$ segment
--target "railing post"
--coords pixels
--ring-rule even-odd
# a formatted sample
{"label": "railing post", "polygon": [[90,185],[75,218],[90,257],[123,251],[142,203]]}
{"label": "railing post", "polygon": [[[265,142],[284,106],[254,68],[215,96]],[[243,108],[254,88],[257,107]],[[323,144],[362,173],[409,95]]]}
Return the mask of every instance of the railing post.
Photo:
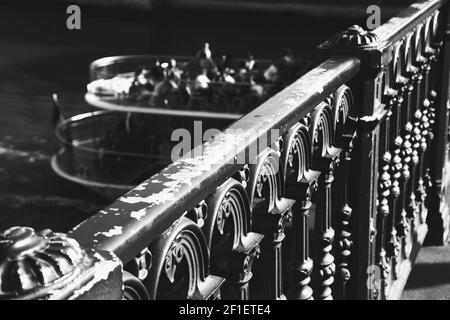
{"label": "railing post", "polygon": [[311,199],[317,188],[318,172],[313,172],[309,166],[311,156],[310,137],[307,127],[298,123],[289,130],[284,139],[284,144],[281,165],[283,171],[284,197],[296,200],[292,210],[292,221],[289,276],[291,285],[287,297],[288,299],[303,300],[313,300],[313,290],[311,286],[311,274],[313,270],[313,261],[310,255],[309,211],[312,205]]}
{"label": "railing post", "polygon": [[284,230],[288,222],[292,221],[292,208],[295,201],[281,197],[281,183],[279,167],[279,149],[278,142],[271,147],[266,149],[258,155],[256,164],[249,165],[250,171],[248,190],[247,190],[251,204],[253,221],[252,226],[253,230],[264,235],[261,246],[260,271],[262,274],[255,276],[255,281],[260,281],[262,282],[257,289],[264,291],[258,293],[260,298],[272,300],[286,300],[283,290],[283,242],[285,238]]}
{"label": "railing post", "polygon": [[207,242],[211,252],[211,273],[227,279],[223,286],[221,295],[223,299],[233,299],[248,300],[250,297],[249,283],[253,276],[252,268],[253,264],[260,256],[260,245],[264,237],[261,233],[250,232],[250,217],[251,211],[248,197],[242,184],[233,178],[230,178],[216,190],[214,194],[207,198],[206,201],[208,208],[208,216],[205,222],[204,231],[206,235]]}
{"label": "railing post", "polygon": [[323,172],[319,178],[319,185],[317,193],[318,200],[316,206],[316,230],[319,232],[317,240],[317,250],[314,261],[317,267],[314,271],[314,279],[318,289],[315,293],[315,298],[319,300],[328,300],[333,299],[331,288],[334,282],[335,270],[335,259],[332,252],[333,246],[333,241],[335,236],[335,232],[331,224],[332,213],[331,210],[331,186],[334,179],[333,173],[336,165],[337,158],[332,160],[329,168]]}
{"label": "railing post", "polygon": [[347,296],[349,281],[351,278],[351,262],[350,262],[353,246],[352,236],[350,226],[350,222],[352,214],[352,209],[348,203],[348,180],[350,176],[350,172],[351,152],[346,150],[342,155],[342,159],[341,168],[338,169],[337,181],[339,181],[338,188],[342,190],[336,190],[339,198],[339,207],[333,220],[336,231],[336,277],[334,295],[335,299],[344,300]]}
{"label": "railing post", "polygon": [[317,187],[315,179],[310,185],[298,187],[298,197],[293,209],[293,214],[292,233],[294,236],[292,240],[292,253],[291,255],[293,268],[291,278],[291,289],[288,295],[288,299],[303,300],[313,300],[313,291],[310,285],[311,279],[311,273],[313,269],[313,261],[310,257],[309,248],[309,233],[308,226],[309,210],[311,206],[311,196]]}
{"label": "railing post", "polygon": [[437,95],[435,102],[435,109],[434,138],[431,145],[431,158],[430,169],[431,189],[427,192],[429,207],[429,212],[427,218],[429,229],[426,244],[443,244],[448,233],[449,223],[449,205],[445,203],[445,190],[447,181],[444,181],[443,170],[445,166],[447,153],[449,109],[450,105],[449,98],[450,84],[449,80],[450,74],[449,70],[450,66],[450,6],[448,2],[440,11],[440,15],[443,27],[441,31],[441,35],[436,38],[438,42],[443,41],[438,58],[436,69],[437,70],[435,82],[436,83]]}
{"label": "railing post", "polygon": [[355,112],[358,119],[357,137],[353,149],[352,164],[353,172],[349,189],[351,207],[358,214],[352,215],[353,227],[352,234],[354,241],[354,248],[351,260],[354,265],[352,286],[347,297],[361,299],[374,299],[378,290],[373,290],[368,284],[368,271],[376,265],[376,243],[378,184],[378,171],[380,130],[379,123],[385,117],[387,112],[385,108],[381,106],[381,94],[382,70],[390,58],[386,51],[387,44],[378,42],[378,38],[374,33],[366,31],[358,26],[352,26],[344,32],[336,36],[319,46],[319,50],[327,56],[336,55],[357,56],[362,62],[362,72],[354,81],[355,105],[359,107]]}
{"label": "railing post", "polygon": [[121,261],[111,253],[104,251],[97,252],[82,249],[76,241],[61,233],[54,233],[48,229],[36,233],[32,228],[24,227],[12,227],[0,234],[0,299],[29,300],[41,299],[62,300],[85,300],[102,299],[119,300],[123,298],[122,279],[122,268]]}

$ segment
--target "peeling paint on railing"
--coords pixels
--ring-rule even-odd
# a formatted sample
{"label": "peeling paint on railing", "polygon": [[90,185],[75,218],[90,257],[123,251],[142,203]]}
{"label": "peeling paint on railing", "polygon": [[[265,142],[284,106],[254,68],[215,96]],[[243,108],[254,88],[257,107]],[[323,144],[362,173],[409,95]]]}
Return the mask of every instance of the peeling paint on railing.
{"label": "peeling paint on railing", "polygon": [[[101,267],[97,267],[101,264],[97,263],[95,264],[95,268],[96,272],[94,273],[94,277],[86,284],[80,289],[74,291],[73,298],[78,297],[90,291],[95,286],[103,281],[106,281],[111,275],[117,267],[117,262],[113,261],[103,261]],[[95,252],[94,257],[100,260],[103,259],[101,255]]]}
{"label": "peeling paint on railing", "polygon": [[145,216],[147,212],[147,208],[143,208],[141,209],[136,211],[132,211],[130,215],[130,217],[137,219],[138,221],[142,219],[142,217],[144,217]]}
{"label": "peeling paint on railing", "polygon": [[115,226],[115,227],[106,232],[98,232],[93,235],[96,236],[100,234],[101,234],[106,237],[113,237],[113,236],[122,234],[122,226]]}

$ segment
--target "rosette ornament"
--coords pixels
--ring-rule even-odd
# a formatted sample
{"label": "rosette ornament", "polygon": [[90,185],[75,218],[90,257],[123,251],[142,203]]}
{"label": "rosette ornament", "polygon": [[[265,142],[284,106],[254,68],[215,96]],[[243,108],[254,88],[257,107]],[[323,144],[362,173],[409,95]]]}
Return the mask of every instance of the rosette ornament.
{"label": "rosette ornament", "polygon": [[[77,241],[61,233],[55,233],[50,230],[36,232],[30,227],[12,227],[0,234],[0,299],[66,299],[79,298],[83,287],[88,282],[95,278],[96,269],[107,260],[106,256],[97,253],[87,252],[80,247]],[[91,283],[91,288],[99,283]],[[113,266],[108,270],[114,270]]]}
{"label": "rosette ornament", "polygon": [[374,32],[368,31],[357,25],[353,25],[339,35],[338,36],[335,41],[337,45],[356,46],[366,46],[371,44],[374,42],[378,41],[378,37]]}

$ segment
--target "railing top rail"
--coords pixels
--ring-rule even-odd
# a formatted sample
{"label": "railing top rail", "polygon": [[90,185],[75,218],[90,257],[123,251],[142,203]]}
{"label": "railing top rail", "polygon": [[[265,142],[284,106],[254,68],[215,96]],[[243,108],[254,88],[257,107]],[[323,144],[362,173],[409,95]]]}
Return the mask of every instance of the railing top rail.
{"label": "railing top rail", "polygon": [[360,60],[353,57],[332,57],[307,73],[292,84],[246,115],[232,124],[227,130],[191,152],[194,156],[189,155],[176,161],[119,199],[107,208],[83,222],[70,232],[70,236],[78,240],[83,247],[111,251],[118,255],[124,262],[128,261],[166,230],[183,215],[186,210],[193,207],[206,198],[216,188],[243,166],[235,162],[253,146],[257,145],[262,137],[268,137],[267,146],[279,138],[270,134],[272,129],[278,130],[279,136],[283,134],[294,124],[305,116],[339,87],[359,72]]}
{"label": "railing top rail", "polygon": [[433,12],[443,6],[448,0],[424,0],[420,1],[416,1],[398,14],[387,21],[377,28],[372,31],[376,34],[381,41],[390,41],[394,43],[416,28],[418,24],[419,24]]}

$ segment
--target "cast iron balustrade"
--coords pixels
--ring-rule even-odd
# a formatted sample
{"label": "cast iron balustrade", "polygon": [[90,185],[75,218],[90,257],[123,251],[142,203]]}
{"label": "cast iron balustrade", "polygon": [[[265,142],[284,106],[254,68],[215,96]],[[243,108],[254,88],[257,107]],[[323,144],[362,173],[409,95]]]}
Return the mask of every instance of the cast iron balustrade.
{"label": "cast iron balustrade", "polygon": [[[447,231],[441,198],[448,123],[449,53],[449,4],[443,0],[419,1],[371,32],[355,26],[333,37],[318,48],[325,61],[206,143],[168,166],[106,208],[74,228],[67,236],[37,233],[25,228],[10,229],[0,236],[1,271],[0,298],[105,298],[110,291],[109,298],[144,299],[394,299],[399,297],[417,253],[428,231],[431,241],[442,241]],[[12,281],[17,275],[31,273],[39,276],[20,282]],[[79,259],[89,259],[90,255],[99,260],[81,267]],[[117,281],[117,269],[120,261],[123,266],[121,281]],[[51,288],[62,284],[65,295]],[[70,277],[77,280],[70,283],[55,280]],[[379,270],[379,279],[372,277],[371,270]],[[54,270],[51,277],[47,271],[49,263]]]}

